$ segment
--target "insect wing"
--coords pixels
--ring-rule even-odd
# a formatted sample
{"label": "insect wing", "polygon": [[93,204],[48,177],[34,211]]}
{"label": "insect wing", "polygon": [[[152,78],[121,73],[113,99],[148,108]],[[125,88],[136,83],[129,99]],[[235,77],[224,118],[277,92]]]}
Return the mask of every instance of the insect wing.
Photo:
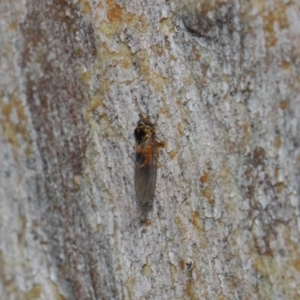
{"label": "insect wing", "polygon": [[138,199],[142,205],[147,205],[150,201],[155,189],[156,179],[156,166],[157,168],[156,161],[155,152],[153,148],[155,143],[150,139],[142,144],[137,146],[136,156],[135,177],[135,187]]}

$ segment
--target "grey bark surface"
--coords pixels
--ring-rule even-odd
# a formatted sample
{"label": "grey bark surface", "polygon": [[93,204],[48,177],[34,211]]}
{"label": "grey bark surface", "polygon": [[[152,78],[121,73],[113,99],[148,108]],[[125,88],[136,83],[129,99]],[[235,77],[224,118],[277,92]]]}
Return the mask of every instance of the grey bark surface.
{"label": "grey bark surface", "polygon": [[[221,1],[146,1],[95,0],[9,1],[1,0],[0,5],[0,94],[0,299],[298,299],[300,295],[300,233],[299,202],[300,138],[299,133],[300,99],[300,5],[295,1]],[[156,189],[151,209],[142,209],[137,200],[134,188],[134,130],[140,111],[149,114],[152,121],[157,123],[157,136],[167,144],[160,152]]]}

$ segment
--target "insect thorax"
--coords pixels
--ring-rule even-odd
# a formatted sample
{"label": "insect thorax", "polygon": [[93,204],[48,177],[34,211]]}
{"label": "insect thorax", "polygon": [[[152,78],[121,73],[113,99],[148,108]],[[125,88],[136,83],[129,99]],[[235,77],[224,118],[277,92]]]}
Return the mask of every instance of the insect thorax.
{"label": "insect thorax", "polygon": [[154,139],[155,137],[155,125],[150,121],[148,117],[147,118],[144,114],[140,114],[140,119],[137,123],[137,126],[134,132],[135,138],[138,144],[139,144],[149,139]]}
{"label": "insect thorax", "polygon": [[154,138],[155,134],[154,129],[151,127],[144,124],[139,124],[141,125],[138,125],[134,132],[135,138],[138,144],[139,144],[146,140],[150,138]]}

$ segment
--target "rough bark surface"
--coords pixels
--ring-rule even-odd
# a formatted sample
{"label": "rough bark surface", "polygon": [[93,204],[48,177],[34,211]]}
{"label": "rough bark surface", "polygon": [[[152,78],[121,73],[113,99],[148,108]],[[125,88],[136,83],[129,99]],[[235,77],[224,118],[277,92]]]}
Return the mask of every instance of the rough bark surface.
{"label": "rough bark surface", "polygon": [[[94,0],[2,1],[0,5],[0,96],[0,299],[298,299],[300,295],[300,203],[299,199],[300,161],[300,5],[298,1],[270,0],[262,1],[230,0],[200,1]],[[140,111],[148,113],[157,124],[158,137],[168,144],[161,152],[155,195],[151,209],[143,210],[137,201],[134,188],[134,130]]]}

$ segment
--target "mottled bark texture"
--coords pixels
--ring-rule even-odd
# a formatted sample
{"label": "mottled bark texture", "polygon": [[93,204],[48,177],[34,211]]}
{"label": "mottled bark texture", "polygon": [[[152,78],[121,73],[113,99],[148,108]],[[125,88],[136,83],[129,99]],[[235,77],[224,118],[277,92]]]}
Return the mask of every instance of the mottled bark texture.
{"label": "mottled bark texture", "polygon": [[[0,77],[0,299],[300,299],[300,187],[300,137],[299,132],[300,100],[300,5],[298,1],[270,0],[198,0],[175,1],[167,0],[88,0],[9,1],[1,0]],[[157,123],[157,136],[168,144],[161,152],[153,204],[146,210],[140,207],[134,191],[134,130],[140,111],[150,114],[151,120]]]}

